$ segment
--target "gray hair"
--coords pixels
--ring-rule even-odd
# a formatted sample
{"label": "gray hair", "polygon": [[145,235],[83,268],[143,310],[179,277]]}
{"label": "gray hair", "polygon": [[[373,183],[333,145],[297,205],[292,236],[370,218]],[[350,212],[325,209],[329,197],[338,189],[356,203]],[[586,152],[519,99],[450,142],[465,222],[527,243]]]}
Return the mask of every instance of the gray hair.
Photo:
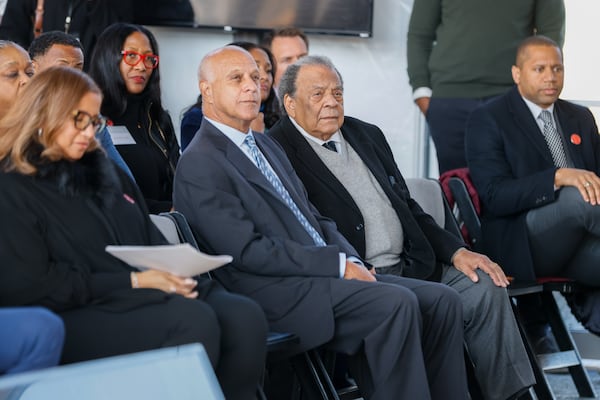
{"label": "gray hair", "polygon": [[0,49],[8,48],[9,47],[13,47],[18,49],[22,49],[22,47],[16,43],[12,41],[8,40],[0,40]]}
{"label": "gray hair", "polygon": [[288,67],[281,78],[278,90],[278,94],[281,110],[284,115],[287,115],[284,105],[284,98],[286,94],[293,98],[296,96],[297,86],[296,84],[299,72],[301,67],[309,65],[320,65],[328,68],[336,73],[343,88],[343,80],[341,75],[330,59],[326,56],[312,55],[308,55],[303,57]]}

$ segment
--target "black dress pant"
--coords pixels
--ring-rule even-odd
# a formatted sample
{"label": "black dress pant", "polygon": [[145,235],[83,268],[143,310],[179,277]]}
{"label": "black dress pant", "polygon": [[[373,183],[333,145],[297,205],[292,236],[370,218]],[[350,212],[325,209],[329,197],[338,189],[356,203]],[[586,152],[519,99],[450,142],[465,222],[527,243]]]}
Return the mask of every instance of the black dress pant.
{"label": "black dress pant", "polygon": [[463,326],[462,305],[457,292],[443,284],[387,275],[377,275],[377,283],[354,280],[331,279],[331,292],[335,318],[335,334],[328,346],[338,352],[349,355],[349,370],[356,380],[365,399],[374,400],[405,399],[468,399],[463,346]]}
{"label": "black dress pant", "polygon": [[118,296],[101,304],[88,306],[60,313],[66,328],[66,337],[62,359],[62,363],[68,363],[159,348],[198,342],[202,343],[215,370],[218,380],[227,399],[250,399],[254,397],[265,363],[267,323],[262,309],[253,301],[245,297],[227,292],[217,285],[211,283],[209,288],[201,291],[202,299],[187,299],[178,295],[168,295],[153,289],[134,289],[127,291],[128,298],[148,295],[151,300],[147,304],[139,303],[134,306],[127,302],[126,307]]}

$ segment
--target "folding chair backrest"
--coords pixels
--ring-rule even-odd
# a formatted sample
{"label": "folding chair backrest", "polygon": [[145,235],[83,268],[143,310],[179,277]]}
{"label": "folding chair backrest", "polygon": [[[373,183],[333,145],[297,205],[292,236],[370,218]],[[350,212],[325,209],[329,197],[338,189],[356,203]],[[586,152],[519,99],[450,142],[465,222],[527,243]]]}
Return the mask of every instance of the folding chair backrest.
{"label": "folding chair backrest", "polygon": [[447,203],[439,182],[436,180],[421,178],[408,178],[406,182],[412,198],[418,203],[425,212],[432,216],[435,221],[442,227],[460,237],[460,232],[456,221]]}
{"label": "folding chair backrest", "polygon": [[166,215],[162,215],[150,214],[150,218],[155,225],[161,232],[167,241],[171,244],[176,244],[183,243],[178,231],[175,221]]}
{"label": "folding chair backrest", "polygon": [[459,212],[460,219],[463,223],[467,231],[469,244],[475,251],[481,251],[482,237],[481,226],[479,216],[473,203],[465,183],[463,180],[457,177],[450,177],[448,183],[449,187]]}

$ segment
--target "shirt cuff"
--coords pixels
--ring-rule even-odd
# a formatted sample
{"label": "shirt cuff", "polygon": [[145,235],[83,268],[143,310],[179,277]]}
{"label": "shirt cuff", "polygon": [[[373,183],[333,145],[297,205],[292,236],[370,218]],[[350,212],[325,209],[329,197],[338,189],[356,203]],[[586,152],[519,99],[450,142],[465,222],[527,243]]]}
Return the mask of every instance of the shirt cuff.
{"label": "shirt cuff", "polygon": [[430,97],[432,96],[432,92],[431,88],[425,87],[420,87],[413,91],[413,100],[416,100],[423,97]]}
{"label": "shirt cuff", "polygon": [[339,265],[340,274],[340,278],[343,278],[345,273],[346,267],[346,260],[350,261],[358,265],[363,266],[364,266],[364,263],[358,258],[354,256],[351,256],[347,257],[345,253],[339,253],[340,264]]}
{"label": "shirt cuff", "polygon": [[346,255],[347,254],[339,252],[339,270],[340,274],[339,277],[342,278],[344,277],[346,266]]}

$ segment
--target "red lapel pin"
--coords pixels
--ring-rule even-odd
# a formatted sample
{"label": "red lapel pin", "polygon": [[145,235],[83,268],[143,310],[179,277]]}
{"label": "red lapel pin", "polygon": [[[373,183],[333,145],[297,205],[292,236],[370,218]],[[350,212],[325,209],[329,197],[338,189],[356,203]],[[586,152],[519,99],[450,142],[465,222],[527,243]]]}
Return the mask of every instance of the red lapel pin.
{"label": "red lapel pin", "polygon": [[570,139],[571,143],[577,145],[581,144],[581,138],[579,134],[575,133],[573,133],[572,135],[571,133]]}

